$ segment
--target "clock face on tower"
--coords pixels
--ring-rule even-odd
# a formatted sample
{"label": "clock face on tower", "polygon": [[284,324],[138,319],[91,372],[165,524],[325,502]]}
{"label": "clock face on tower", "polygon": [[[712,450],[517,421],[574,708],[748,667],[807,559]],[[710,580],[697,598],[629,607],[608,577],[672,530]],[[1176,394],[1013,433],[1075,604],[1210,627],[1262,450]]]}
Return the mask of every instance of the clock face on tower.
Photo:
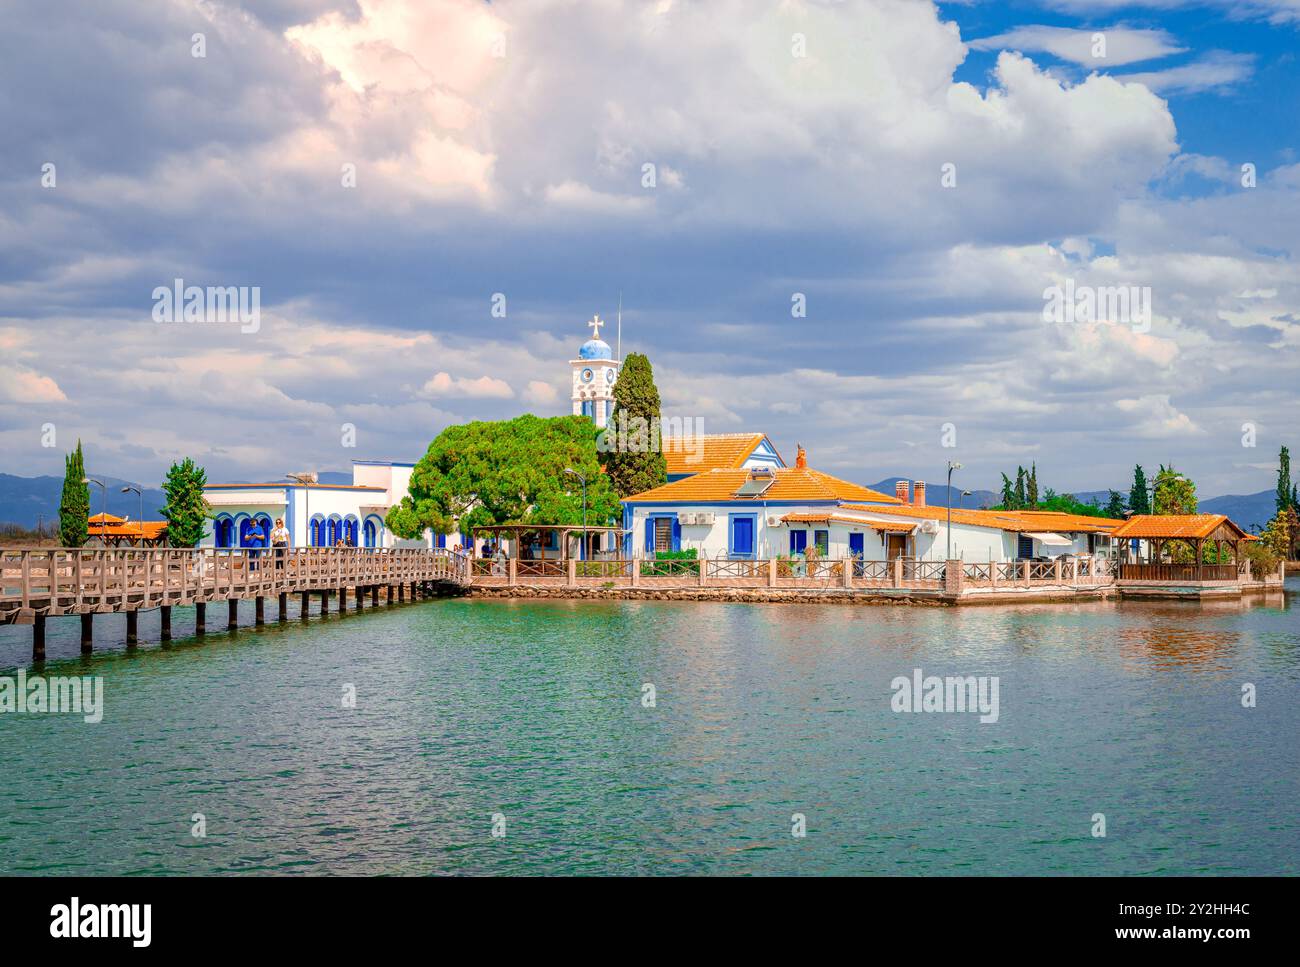
{"label": "clock face on tower", "polygon": [[582,381],[588,383],[592,381],[594,374],[592,368],[587,368],[582,371],[581,376]]}
{"label": "clock face on tower", "polygon": [[605,375],[607,384],[613,384],[615,379],[615,372],[611,369],[607,369]]}

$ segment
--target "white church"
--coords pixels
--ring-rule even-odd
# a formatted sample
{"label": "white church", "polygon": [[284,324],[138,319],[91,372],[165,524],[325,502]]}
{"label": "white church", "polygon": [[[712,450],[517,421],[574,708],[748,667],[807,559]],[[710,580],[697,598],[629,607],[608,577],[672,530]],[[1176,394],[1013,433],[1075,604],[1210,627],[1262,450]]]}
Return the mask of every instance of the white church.
{"label": "white church", "polygon": [[[291,546],[330,547],[339,543],[368,548],[469,546],[469,534],[435,535],[427,531],[423,540],[400,539],[385,526],[386,513],[407,495],[414,463],[382,460],[352,460],[352,484],[321,484],[313,473],[292,474],[268,483],[210,484],[203,491],[213,511],[202,545],[223,548],[247,547],[247,537],[255,522],[260,522],[268,535],[276,520],[283,520],[289,532]],[[572,414],[586,416],[603,429],[613,417],[613,393],[621,366],[613,348],[600,337],[600,328],[606,324],[598,315],[586,324],[594,331],[570,363],[572,374]]]}

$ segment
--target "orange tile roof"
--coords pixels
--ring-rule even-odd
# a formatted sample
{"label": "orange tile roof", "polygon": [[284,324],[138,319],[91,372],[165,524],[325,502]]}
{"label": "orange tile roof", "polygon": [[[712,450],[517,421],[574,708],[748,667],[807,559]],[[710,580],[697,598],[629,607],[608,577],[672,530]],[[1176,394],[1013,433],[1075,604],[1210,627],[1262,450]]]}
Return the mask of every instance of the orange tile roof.
{"label": "orange tile roof", "polygon": [[1135,515],[1113,533],[1117,538],[1170,538],[1199,539],[1206,538],[1225,525],[1239,538],[1246,536],[1246,532],[1224,515],[1216,514],[1193,514],[1189,515]]}
{"label": "orange tile roof", "polygon": [[827,523],[832,522],[862,525],[878,531],[882,531],[898,533],[909,533],[914,530],[916,525],[900,522],[867,521],[857,517],[832,513],[808,513],[806,514],[787,514],[782,517],[782,523]]}
{"label": "orange tile roof", "polygon": [[747,469],[715,469],[699,473],[623,499],[631,503],[682,502],[728,502],[733,500],[749,504],[760,504],[764,501],[871,501],[885,503],[896,502],[896,498],[809,468],[774,468],[774,483],[764,494],[755,498],[736,498],[735,493],[750,479],[751,471]]}
{"label": "orange tile roof", "polygon": [[[971,510],[955,508],[951,511],[953,523],[995,528],[1011,532],[1087,532],[1112,533],[1124,522],[1112,519],[1050,511],[1011,511]],[[943,506],[906,504],[898,507],[878,507],[846,505],[845,509],[868,511],[940,521],[947,521],[949,508]]]}
{"label": "orange tile roof", "polygon": [[113,523],[110,514],[110,522],[106,527],[97,522],[89,524],[88,535],[92,537],[140,537],[143,529],[143,537],[148,540],[157,540],[167,529],[169,524],[165,521],[124,522]]}
{"label": "orange tile roof", "polygon": [[88,518],[88,525],[98,526],[106,522],[110,525],[123,523],[125,518],[109,514],[101,513],[92,516]]}
{"label": "orange tile roof", "polygon": [[662,441],[662,448],[667,465],[667,474],[692,474],[715,469],[736,469],[741,467],[766,436],[762,433],[739,433],[735,434],[713,434],[694,437],[665,437]]}

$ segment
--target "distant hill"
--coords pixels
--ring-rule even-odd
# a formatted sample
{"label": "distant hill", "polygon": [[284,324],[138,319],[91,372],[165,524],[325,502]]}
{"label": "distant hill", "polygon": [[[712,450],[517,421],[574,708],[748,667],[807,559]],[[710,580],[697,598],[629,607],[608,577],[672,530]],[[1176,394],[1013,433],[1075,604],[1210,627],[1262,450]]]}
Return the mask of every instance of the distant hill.
{"label": "distant hill", "polygon": [[[37,524],[39,515],[43,515],[45,527],[57,524],[63,481],[62,476],[21,477],[0,472],[0,522],[13,523],[33,529]],[[128,484],[139,486],[133,482],[109,477],[105,477],[108,513],[135,521],[140,517],[140,498],[134,493],[120,493],[121,487]],[[165,495],[160,489],[144,488],[144,516],[147,521],[160,519],[159,509],[165,505]],[[103,510],[103,496],[98,486],[91,485],[90,514],[95,515]]]}
{"label": "distant hill", "polygon": [[[954,485],[952,489],[952,501],[950,505],[954,508],[977,509],[987,506],[992,506],[1000,501],[1000,493],[988,490],[973,490],[971,495],[961,498],[962,489]],[[926,504],[933,506],[948,507],[948,489],[945,483],[936,484],[926,481]],[[911,482],[910,478],[890,477],[868,486],[872,489],[893,496],[897,481],[904,480]]]}
{"label": "distant hill", "polygon": [[1227,495],[1199,500],[1198,505],[1198,512],[1224,514],[1244,529],[1253,532],[1261,530],[1274,515],[1276,510],[1276,491],[1272,489],[1249,495]]}

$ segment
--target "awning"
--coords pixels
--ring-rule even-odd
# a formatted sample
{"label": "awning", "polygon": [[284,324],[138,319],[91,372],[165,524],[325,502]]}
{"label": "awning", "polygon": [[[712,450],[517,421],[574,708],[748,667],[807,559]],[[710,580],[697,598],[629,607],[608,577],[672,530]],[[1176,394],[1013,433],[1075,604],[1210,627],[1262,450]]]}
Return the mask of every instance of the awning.
{"label": "awning", "polygon": [[1073,546],[1073,541],[1059,534],[1050,532],[1027,532],[1027,535],[1045,545],[1052,546]]}
{"label": "awning", "polygon": [[896,522],[869,522],[872,529],[881,532],[903,534],[911,533],[914,529],[916,525],[908,523]]}

